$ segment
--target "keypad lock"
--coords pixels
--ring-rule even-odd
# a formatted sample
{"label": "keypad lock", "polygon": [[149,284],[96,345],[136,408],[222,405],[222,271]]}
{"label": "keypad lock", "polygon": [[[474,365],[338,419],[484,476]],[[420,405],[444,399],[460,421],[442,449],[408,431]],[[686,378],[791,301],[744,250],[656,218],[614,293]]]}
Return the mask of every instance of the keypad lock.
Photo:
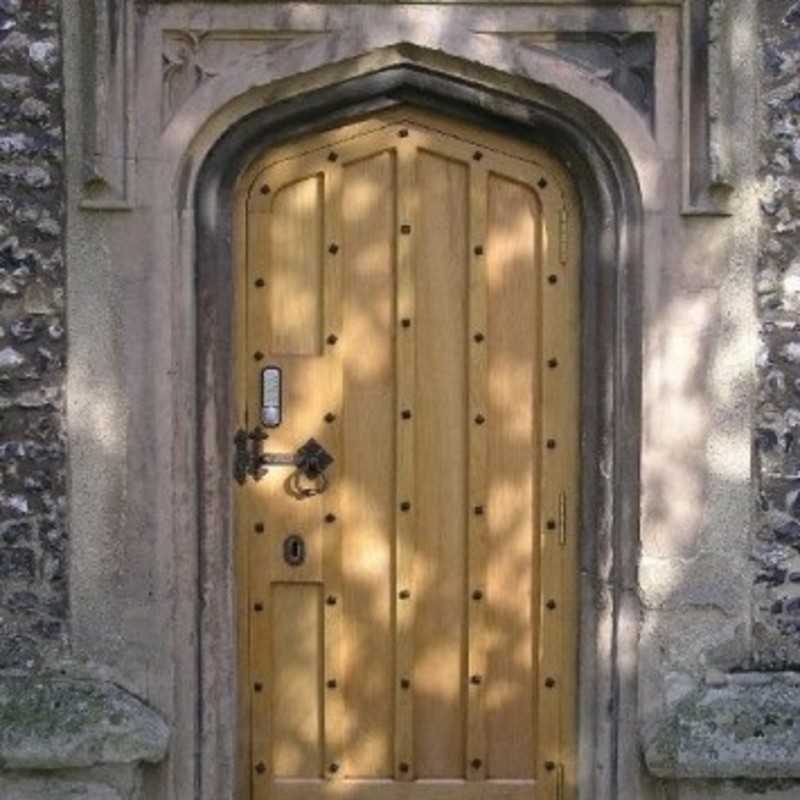
{"label": "keypad lock", "polygon": [[282,373],[280,368],[276,366],[268,366],[261,370],[261,423],[268,428],[278,427],[282,421]]}

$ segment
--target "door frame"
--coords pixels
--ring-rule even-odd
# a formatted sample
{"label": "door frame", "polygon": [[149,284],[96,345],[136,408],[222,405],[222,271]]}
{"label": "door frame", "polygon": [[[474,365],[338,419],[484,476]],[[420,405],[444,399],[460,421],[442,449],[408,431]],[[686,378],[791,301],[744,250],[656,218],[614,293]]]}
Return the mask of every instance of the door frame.
{"label": "door frame", "polygon": [[297,136],[340,125],[363,115],[405,102],[510,135],[549,150],[571,174],[579,195],[583,220],[581,400],[581,502],[578,763],[579,798],[615,798],[632,760],[624,758],[621,742],[637,741],[636,716],[622,711],[636,707],[636,626],[625,622],[639,618],[635,587],[639,513],[639,472],[641,387],[641,292],[644,219],[640,189],[632,163],[618,137],[594,111],[554,88],[536,87],[535,99],[519,97],[432,70],[402,65],[370,73],[266,107],[236,122],[217,142],[200,168],[194,197],[195,221],[197,448],[197,487],[199,528],[198,685],[201,761],[222,757],[229,763],[236,758],[237,665],[231,465],[233,424],[231,350],[233,302],[232,207],[234,183],[260,151]]}

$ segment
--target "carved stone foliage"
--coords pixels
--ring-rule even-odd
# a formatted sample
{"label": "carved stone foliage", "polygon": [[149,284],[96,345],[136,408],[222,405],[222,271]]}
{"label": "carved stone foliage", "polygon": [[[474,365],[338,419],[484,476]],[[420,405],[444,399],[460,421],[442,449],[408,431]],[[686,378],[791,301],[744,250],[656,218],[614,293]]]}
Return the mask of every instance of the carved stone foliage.
{"label": "carved stone foliage", "polygon": [[515,35],[514,39],[523,46],[553,51],[562,57],[573,61],[606,82],[622,95],[652,123],[654,107],[655,35],[648,32],[559,32],[555,33],[530,33]]}
{"label": "carved stone foliage", "polygon": [[256,56],[275,55],[286,48],[299,42],[318,37],[325,32],[309,32],[270,30],[231,31],[219,30],[168,30],[164,32],[162,56],[162,126],[166,126],[183,103],[202,85],[210,79],[234,69],[237,64]]}

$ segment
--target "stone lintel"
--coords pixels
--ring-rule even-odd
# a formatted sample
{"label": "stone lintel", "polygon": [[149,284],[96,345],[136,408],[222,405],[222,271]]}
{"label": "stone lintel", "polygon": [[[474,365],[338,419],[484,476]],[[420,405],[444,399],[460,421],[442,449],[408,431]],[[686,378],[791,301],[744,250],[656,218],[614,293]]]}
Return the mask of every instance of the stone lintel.
{"label": "stone lintel", "polygon": [[644,738],[644,757],[650,771],[659,777],[675,779],[759,779],[800,778],[800,672],[765,673],[755,672],[728,675],[685,696],[659,720],[649,727]]}
{"label": "stone lintel", "polygon": [[49,770],[83,768],[98,765],[130,764],[138,762],[158,763],[165,757],[170,730],[159,714],[125,690],[111,683],[58,677],[0,676],[0,770]]}

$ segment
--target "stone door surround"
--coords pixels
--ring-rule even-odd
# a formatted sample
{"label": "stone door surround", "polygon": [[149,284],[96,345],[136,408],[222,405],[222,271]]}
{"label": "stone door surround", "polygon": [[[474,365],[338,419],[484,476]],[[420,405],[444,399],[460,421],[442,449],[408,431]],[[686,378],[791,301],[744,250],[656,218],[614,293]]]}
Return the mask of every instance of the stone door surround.
{"label": "stone door surround", "polygon": [[[236,179],[263,147],[405,102],[513,134],[547,148],[572,172],[584,204],[583,530],[581,603],[579,777],[582,799],[627,800],[654,797],[654,784],[639,758],[640,727],[664,711],[658,691],[640,703],[640,601],[636,589],[640,538],[654,527],[646,508],[656,484],[638,468],[655,454],[677,461],[692,456],[675,445],[665,456],[642,432],[663,410],[651,375],[661,362],[652,342],[671,331],[660,306],[682,300],[692,275],[665,243],[683,235],[690,218],[714,232],[735,201],[737,145],[726,138],[729,97],[722,89],[729,21],[704,2],[462,4],[389,5],[96,2],[92,12],[64,19],[67,91],[84,100],[67,107],[70,205],[67,252],[70,286],[71,591],[73,644],[76,653],[158,710],[171,726],[169,758],[142,772],[147,798],[233,799],[236,768],[236,651],[230,496],[229,353],[231,196]],[[749,506],[749,488],[740,487],[718,504]],[[687,264],[701,251],[699,233],[686,236]]]}

